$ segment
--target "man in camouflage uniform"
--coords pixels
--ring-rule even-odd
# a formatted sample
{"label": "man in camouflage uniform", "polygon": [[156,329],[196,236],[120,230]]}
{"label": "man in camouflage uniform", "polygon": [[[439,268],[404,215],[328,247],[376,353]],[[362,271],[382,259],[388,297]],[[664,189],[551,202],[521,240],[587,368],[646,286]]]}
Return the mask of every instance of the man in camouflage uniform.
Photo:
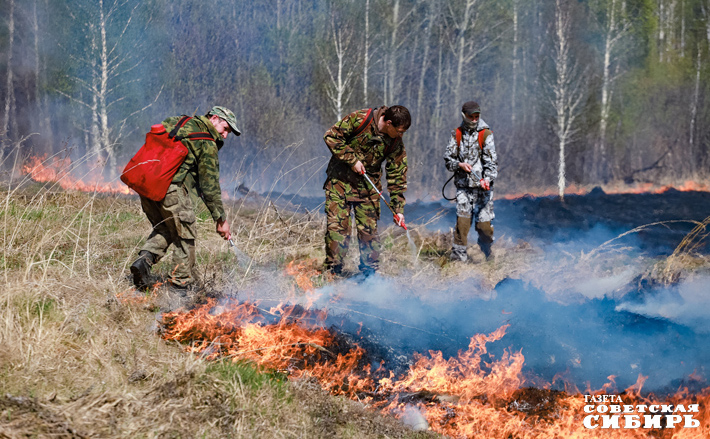
{"label": "man in camouflage uniform", "polygon": [[475,228],[478,233],[478,243],[486,258],[490,260],[492,253],[491,247],[494,240],[491,222],[495,217],[493,209],[493,184],[497,176],[497,157],[492,133],[489,127],[480,117],[481,110],[479,104],[472,100],[462,105],[462,124],[453,132],[446,149],[444,158],[447,169],[454,172],[454,179],[457,190],[457,219],[451,255],[451,260],[467,261],[467,240],[472,222],[475,222]]}
{"label": "man in camouflage uniform", "polygon": [[359,269],[366,275],[370,275],[378,268],[380,248],[376,225],[380,215],[380,197],[363,176],[366,172],[381,193],[382,164],[386,162],[385,171],[391,206],[396,214],[394,219],[397,224],[404,224],[403,210],[405,203],[404,193],[407,187],[407,161],[405,148],[401,138],[412,123],[408,109],[402,106],[383,107],[356,111],[343,118],[325,133],[324,140],[332,154],[326,173],[327,177],[324,187],[326,197],[325,210],[327,217],[327,229],[325,237],[325,268],[335,274],[342,272],[344,258],[349,247],[351,231],[351,210],[355,216],[360,253]]}
{"label": "man in camouflage uniform", "polygon": [[[233,111],[216,105],[204,116],[193,117],[179,129],[176,136],[185,137],[192,133],[208,133],[199,140],[182,139],[183,144],[188,148],[188,154],[175,175],[162,201],[154,201],[141,196],[142,209],[153,226],[153,230],[139,253],[139,258],[130,266],[134,284],[137,288],[143,289],[151,285],[151,267],[163,257],[171,243],[174,247],[171,274],[169,280],[172,287],[183,290],[195,282],[194,266],[195,259],[196,218],[192,200],[201,196],[216,223],[216,232],[225,239],[230,239],[231,235],[221,197],[218,152],[230,132],[240,136]],[[168,132],[176,126],[181,116],[166,118],[162,123]],[[211,140],[203,139],[210,136]]]}

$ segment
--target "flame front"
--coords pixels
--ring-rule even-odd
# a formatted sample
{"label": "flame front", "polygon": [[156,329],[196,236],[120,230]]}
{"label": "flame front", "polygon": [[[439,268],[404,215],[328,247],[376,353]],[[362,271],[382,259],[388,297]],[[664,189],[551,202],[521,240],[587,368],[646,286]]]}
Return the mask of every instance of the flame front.
{"label": "flame front", "polygon": [[[163,338],[179,341],[189,350],[208,359],[248,360],[267,368],[284,372],[296,379],[305,375],[315,376],[324,388],[333,394],[345,395],[388,413],[402,413],[406,406],[416,406],[424,415],[432,430],[457,438],[485,437],[516,438],[683,438],[706,437],[710,429],[710,390],[694,395],[682,388],[672,399],[673,404],[700,404],[702,411],[693,415],[702,424],[696,429],[588,429],[583,426],[585,400],[583,395],[539,390],[546,400],[547,408],[540,413],[532,413],[523,406],[531,404],[524,396],[522,367],[525,360],[521,352],[506,352],[495,362],[490,357],[486,345],[504,337],[508,325],[504,326],[487,335],[472,336],[467,350],[448,360],[438,351],[415,355],[413,364],[402,377],[371,363],[366,352],[354,342],[345,342],[324,327],[325,313],[291,305],[265,310],[252,303],[233,303],[219,304],[213,300],[206,304],[186,312],[180,311],[165,314]],[[625,404],[657,404],[652,396],[643,398],[640,393],[644,378],[640,376],[638,383],[624,392]],[[604,388],[594,394],[609,391]]]}
{"label": "flame front", "polygon": [[22,168],[23,174],[27,175],[33,180],[42,183],[55,183],[65,190],[73,190],[85,192],[94,192],[116,194],[130,194],[131,190],[121,182],[105,182],[99,172],[89,172],[86,176],[79,178],[72,175],[72,161],[68,158],[60,158],[54,157],[48,160],[45,155],[41,157],[31,157]]}

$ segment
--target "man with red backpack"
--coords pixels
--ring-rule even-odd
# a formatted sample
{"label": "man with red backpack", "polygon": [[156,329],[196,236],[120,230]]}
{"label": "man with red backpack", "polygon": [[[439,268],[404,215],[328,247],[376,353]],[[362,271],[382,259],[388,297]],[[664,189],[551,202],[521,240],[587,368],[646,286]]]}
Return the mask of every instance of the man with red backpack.
{"label": "man with red backpack", "polygon": [[462,123],[452,134],[446,149],[444,158],[447,169],[454,172],[454,180],[457,191],[456,197],[457,205],[457,218],[450,260],[467,262],[467,240],[471,225],[475,221],[475,228],[478,233],[478,243],[486,258],[490,259],[492,255],[493,229],[491,222],[495,216],[493,210],[493,184],[497,176],[498,166],[493,134],[488,126],[480,117],[481,110],[479,104],[470,100],[462,105]]}
{"label": "man with red backpack", "polygon": [[139,253],[139,257],[130,267],[134,285],[140,289],[152,286],[151,267],[165,255],[169,245],[173,245],[173,257],[171,273],[169,280],[171,286],[182,292],[195,282],[194,266],[195,260],[196,217],[193,207],[192,199],[202,198],[216,224],[216,232],[225,239],[231,239],[230,228],[222,202],[219,178],[219,166],[218,153],[229,133],[239,136],[242,132],[237,128],[235,114],[225,107],[215,106],[204,116],[191,117],[185,116],[178,116],[165,119],[162,124],[166,130],[177,137],[187,149],[187,155],[170,182],[167,192],[162,200],[157,201],[141,195],[141,207],[154,228]]}
{"label": "man with red backpack", "polygon": [[325,238],[325,269],[335,274],[342,274],[343,261],[349,247],[351,231],[351,211],[355,216],[360,253],[359,270],[367,276],[374,273],[378,267],[380,246],[376,225],[380,215],[380,202],[382,167],[384,162],[388,190],[390,195],[389,207],[393,210],[395,223],[404,227],[403,209],[405,204],[404,192],[407,188],[407,158],[402,136],[411,125],[411,117],[407,107],[397,106],[358,110],[348,115],[331,127],[324,135],[324,140],[332,155],[326,171],[327,175],[324,187],[326,197],[325,208],[327,219],[327,228]]}

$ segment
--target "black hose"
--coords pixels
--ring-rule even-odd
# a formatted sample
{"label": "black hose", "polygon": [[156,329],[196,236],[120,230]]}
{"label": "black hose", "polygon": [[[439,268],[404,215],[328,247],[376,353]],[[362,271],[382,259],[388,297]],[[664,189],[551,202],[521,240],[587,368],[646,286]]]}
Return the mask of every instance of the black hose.
{"label": "black hose", "polygon": [[455,174],[453,174],[445,183],[442,188],[442,194],[443,198],[449,201],[457,200],[456,199],[456,197],[450,198],[448,198],[445,194],[445,189],[449,182],[454,178]]}

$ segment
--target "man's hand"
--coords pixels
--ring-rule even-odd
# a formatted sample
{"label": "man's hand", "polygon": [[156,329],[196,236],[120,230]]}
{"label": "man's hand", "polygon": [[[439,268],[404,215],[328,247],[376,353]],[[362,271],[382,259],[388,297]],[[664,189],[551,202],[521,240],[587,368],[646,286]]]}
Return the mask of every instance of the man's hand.
{"label": "man's hand", "polygon": [[458,166],[461,169],[468,173],[469,173],[472,171],[472,167],[470,164],[463,162],[459,162]]}
{"label": "man's hand", "polygon": [[363,175],[364,175],[366,171],[364,166],[361,161],[358,160],[352,167],[352,170],[358,174]]}
{"label": "man's hand", "polygon": [[393,221],[394,219],[395,224],[406,229],[404,218],[404,214],[400,213],[393,216]]}
{"label": "man's hand", "polygon": [[216,232],[226,240],[232,239],[231,238],[230,227],[228,222],[223,220],[218,220],[216,224]]}
{"label": "man's hand", "polygon": [[490,182],[487,178],[483,178],[479,180],[480,187],[485,190],[490,190]]}

